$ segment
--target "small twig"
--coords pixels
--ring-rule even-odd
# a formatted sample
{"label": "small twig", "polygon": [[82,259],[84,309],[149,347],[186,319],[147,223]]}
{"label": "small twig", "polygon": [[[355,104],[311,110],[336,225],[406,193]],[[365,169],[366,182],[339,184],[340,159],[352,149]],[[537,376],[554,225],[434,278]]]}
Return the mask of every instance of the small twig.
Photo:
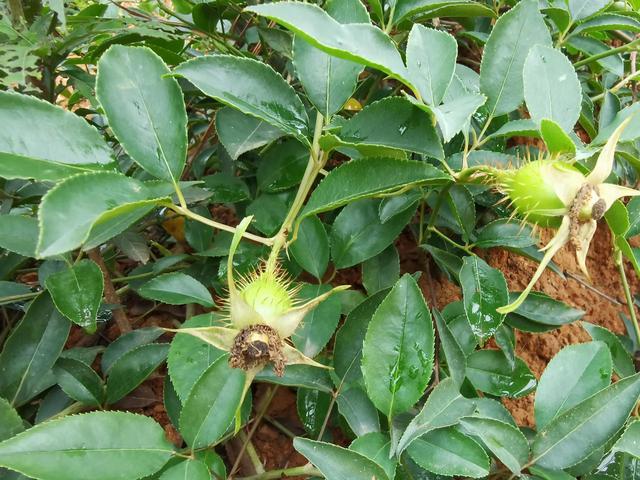
{"label": "small twig", "polygon": [[113,310],[113,316],[119,329],[121,334],[129,332],[132,330],[129,320],[122,306],[118,295],[111,280],[111,276],[102,256],[97,247],[88,251],[88,257],[96,263],[100,268],[103,274],[104,280],[104,297],[107,303],[116,306]]}
{"label": "small twig", "polygon": [[243,443],[242,447],[238,453],[237,457],[230,471],[228,478],[231,480],[234,474],[238,468],[245,451],[250,443],[259,425],[262,418],[266,413],[278,389],[278,386],[274,386],[268,391],[254,420],[251,429]]}
{"label": "small twig", "polygon": [[616,299],[603,292],[594,286],[590,284],[580,277],[568,271],[564,271],[563,274],[568,277],[576,281],[585,287],[591,290],[595,293],[611,302],[612,303],[618,306],[622,306],[622,303]]}
{"label": "small twig", "polygon": [[290,430],[286,427],[283,424],[272,417],[268,415],[264,415],[264,419],[276,428],[281,432],[290,438],[294,439],[297,435]]}
{"label": "small twig", "polygon": [[632,322],[634,327],[636,338],[640,340],[640,327],[636,313],[634,304],[626,274],[624,267],[624,264],[621,251],[616,251],[616,263],[618,267],[621,280],[627,304]]}
{"label": "small twig", "polygon": [[193,161],[197,158],[204,148],[205,145],[215,127],[216,114],[214,113],[208,126],[204,133],[199,140],[188,160],[186,164],[185,168],[182,174],[182,179],[186,179],[190,172]]}
{"label": "small twig", "polygon": [[322,473],[310,464],[299,467],[295,467],[278,470],[269,471],[262,474],[239,478],[236,480],[269,480],[278,479],[286,477],[299,476],[308,476],[306,477],[317,476],[322,477]]}

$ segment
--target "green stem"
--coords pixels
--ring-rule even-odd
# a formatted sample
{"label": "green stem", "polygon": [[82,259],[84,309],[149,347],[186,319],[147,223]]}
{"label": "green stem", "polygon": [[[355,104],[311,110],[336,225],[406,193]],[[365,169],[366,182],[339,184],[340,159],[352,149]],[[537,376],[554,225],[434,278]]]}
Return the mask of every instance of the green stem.
{"label": "green stem", "polygon": [[12,20],[12,25],[17,25],[23,21],[24,17],[24,13],[21,0],[9,0],[8,2],[9,10],[11,14]]}
{"label": "green stem", "polygon": [[423,235],[423,242],[427,241],[431,233],[431,230],[434,226],[437,219],[437,216],[446,195],[452,184],[449,184],[442,189],[438,195],[435,205],[430,214],[429,221],[426,228],[426,235]]}
{"label": "green stem", "polygon": [[324,116],[319,112],[317,112],[313,138],[309,157],[306,169],[291,207],[278,232],[272,239],[272,248],[270,256],[267,263],[267,270],[275,268],[275,267],[280,250],[284,247],[295,220],[301,210],[318,174],[323,168],[326,162],[328,155],[322,152],[319,143],[320,138],[324,124]]}
{"label": "green stem", "polygon": [[81,412],[87,407],[82,402],[76,402],[49,418],[48,420],[52,420],[61,417]]}
{"label": "green stem", "polygon": [[283,469],[279,470],[273,470],[260,474],[247,477],[238,478],[238,480],[266,480],[279,479],[284,477],[301,476],[316,476],[323,477],[322,473],[310,464],[308,464],[303,466]]}
{"label": "green stem", "polygon": [[[232,233],[235,233],[236,229],[233,227],[220,223],[197,214],[186,208],[170,203],[163,203],[162,205],[186,217],[218,229]],[[259,236],[246,232],[242,236],[250,240],[269,246],[274,243],[272,239]]]}
{"label": "green stem", "polygon": [[629,285],[624,268],[624,265],[621,251],[616,251],[616,263],[618,267],[621,280],[632,323],[633,323],[637,342],[640,342],[640,328],[637,317]]}
{"label": "green stem", "polygon": [[469,152],[473,151],[479,147],[486,143],[487,139],[483,139],[484,136],[493,120],[493,112],[487,119],[482,129],[476,138],[475,138],[473,143],[469,149]]}
{"label": "green stem", "polygon": [[388,34],[390,33],[393,27],[394,21],[393,23],[394,18],[396,3],[395,1],[391,7],[388,20],[384,30],[385,33]]}
{"label": "green stem", "polygon": [[475,255],[469,246],[462,245],[454,241],[447,236],[441,232],[435,227],[430,227],[429,230],[434,233],[448,243],[457,248],[471,255]]}
{"label": "green stem", "polygon": [[615,48],[593,55],[575,63],[574,64],[574,68],[578,68],[589,64],[606,57],[620,53],[625,52],[635,47],[640,44],[640,39],[636,39],[630,43],[619,47]]}
{"label": "green stem", "polygon": [[640,72],[636,72],[629,75],[624,78],[619,82],[609,89],[591,98],[592,101],[597,101],[603,98],[607,92],[615,93],[630,81],[635,79],[640,76]]}
{"label": "green stem", "polygon": [[0,305],[10,304],[19,301],[34,298],[42,292],[32,292],[23,294],[4,297],[0,297]]}

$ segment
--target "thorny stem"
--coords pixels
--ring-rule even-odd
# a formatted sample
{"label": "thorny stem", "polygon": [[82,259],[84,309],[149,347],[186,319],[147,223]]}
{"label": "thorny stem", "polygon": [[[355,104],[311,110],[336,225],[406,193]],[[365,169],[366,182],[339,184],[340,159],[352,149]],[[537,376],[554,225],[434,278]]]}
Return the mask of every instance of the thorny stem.
{"label": "thorny stem", "polygon": [[295,467],[278,470],[273,470],[260,474],[247,477],[238,478],[237,480],[266,480],[279,479],[284,477],[301,476],[305,476],[309,477],[314,476],[322,476],[322,473],[310,464],[299,467]]}
{"label": "thorny stem", "polygon": [[622,255],[622,253],[619,249],[616,253],[615,262],[617,264],[624,292],[629,311],[634,327],[636,338],[640,340],[640,328],[636,314],[634,305],[630,289],[624,268],[624,265]]}

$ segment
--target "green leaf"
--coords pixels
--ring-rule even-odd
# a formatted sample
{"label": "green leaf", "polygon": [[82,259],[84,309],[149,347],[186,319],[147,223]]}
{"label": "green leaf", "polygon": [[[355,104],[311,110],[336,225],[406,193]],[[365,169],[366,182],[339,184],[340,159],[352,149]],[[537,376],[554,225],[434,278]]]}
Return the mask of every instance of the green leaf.
{"label": "green leaf", "polygon": [[640,458],[640,420],[634,420],[627,428],[621,437],[616,442],[612,450],[616,452],[622,452],[627,453],[637,458]]}
{"label": "green leaf", "polygon": [[538,432],[532,445],[534,462],[543,467],[553,469],[563,469],[579,463],[599,448],[605,445],[624,424],[640,395],[640,373],[620,380],[558,416]]}
{"label": "green leaf", "polygon": [[361,454],[332,444],[296,437],[293,443],[295,449],[304,456],[321,471],[326,480],[343,480],[347,478],[350,480],[370,480],[374,478],[377,480],[388,480],[388,477],[384,470],[374,462]]}
{"label": "green leaf", "polygon": [[407,67],[424,102],[433,106],[438,106],[442,101],[454,74],[457,55],[457,43],[454,37],[446,32],[427,28],[419,24],[414,24],[409,34],[407,46]]}
{"label": "green leaf", "polygon": [[[225,353],[192,335],[178,334],[172,340],[168,355],[167,364],[172,383],[179,398],[184,402],[187,398],[191,389],[198,379],[209,367],[215,361]],[[221,319],[217,314],[209,313],[191,317],[180,328],[190,328],[221,326]]]}
{"label": "green leaf", "polygon": [[228,364],[228,354],[217,359],[202,375],[194,385],[185,403],[180,416],[180,431],[188,444],[193,448],[201,448],[212,444],[221,438],[231,424],[242,399],[246,375],[243,370],[231,368]]}
{"label": "green leaf", "polygon": [[372,432],[380,432],[380,424],[379,415],[377,410],[362,388],[355,386],[340,392],[337,398],[337,403],[339,412],[345,419],[352,431],[358,436],[362,436]]}
{"label": "green leaf", "polygon": [[475,407],[474,402],[462,396],[457,385],[450,377],[440,382],[429,396],[423,408],[410,422],[399,441],[397,448],[398,455],[415,442],[415,440],[433,430],[454,425],[463,417],[473,414]]}
{"label": "green leaf", "polygon": [[487,6],[475,1],[457,0],[398,0],[395,5],[394,17],[393,19],[395,24],[407,19],[411,16],[416,16],[422,19],[426,19],[436,17],[483,17],[495,17],[495,12]]}
{"label": "green leaf", "polygon": [[353,23],[345,25],[341,24],[317,6],[310,4],[298,2],[279,2],[247,7],[245,10],[268,18],[284,26],[314,46],[334,56],[375,68],[398,80],[413,89],[410,75],[405,66],[401,56],[390,37],[381,30],[367,23]]}
{"label": "green leaf", "polygon": [[[0,91],[0,122],[3,126],[0,136],[0,177],[11,179],[15,178],[57,181],[81,172],[104,169],[112,166],[113,160],[111,151],[98,131],[81,118],[73,113],[31,96]],[[34,122],[38,123],[38,128],[34,128]]]}
{"label": "green leaf", "polygon": [[16,435],[24,430],[24,423],[22,419],[8,401],[0,397],[0,442]]}
{"label": "green leaf", "polygon": [[125,231],[113,239],[115,244],[129,259],[145,264],[149,261],[150,257],[149,247],[147,245],[147,239],[142,234],[131,231]]}
{"label": "green leaf", "polygon": [[462,264],[462,261],[459,256],[447,251],[428,244],[425,244],[420,246],[429,253],[436,264],[441,271],[446,274],[451,281],[457,281]]}
{"label": "green leaf", "polygon": [[302,268],[316,277],[316,278],[321,279],[325,272],[328,265],[330,252],[329,240],[323,223],[314,215],[310,215],[303,220],[300,224],[296,240],[291,245],[289,250],[296,261]]}
{"label": "green leaf", "polygon": [[459,386],[463,383],[465,377],[466,367],[466,356],[457,342],[452,332],[442,316],[438,311],[434,309],[433,314],[435,319],[440,340],[449,373],[455,384]]}
{"label": "green leaf", "polygon": [[349,445],[349,450],[357,452],[363,455],[373,461],[385,470],[386,475],[390,479],[395,477],[396,468],[398,462],[390,453],[390,448],[391,442],[388,433],[373,432],[357,438]]}
{"label": "green leaf", "polygon": [[430,314],[420,290],[414,279],[406,273],[396,284],[379,306],[369,324],[363,347],[362,369],[368,394],[376,407],[390,418],[409,409],[422,395],[430,379],[433,367],[434,343],[434,332]]}
{"label": "green leaf", "polygon": [[440,475],[479,478],[486,477],[489,473],[490,460],[480,445],[470,437],[461,433],[453,427],[449,427],[432,431],[413,442],[408,449],[408,453],[415,462],[427,471]]}
{"label": "green leaf", "polygon": [[539,129],[537,123],[531,119],[518,119],[509,121],[502,126],[490,135],[488,135],[488,138],[502,137],[507,138],[515,136],[524,136],[536,138],[540,138]]}
{"label": "green leaf", "polygon": [[572,36],[580,33],[584,34],[604,31],[617,30],[636,32],[640,32],[640,22],[635,18],[628,16],[609,13],[603,13],[581,23],[571,32]]}
{"label": "green leaf", "polygon": [[296,404],[298,416],[304,428],[310,436],[317,437],[320,433],[323,427],[325,419],[329,411],[329,407],[331,403],[331,396],[327,393],[312,389],[299,388],[297,392],[297,399]]}
{"label": "green leaf", "polygon": [[486,418],[491,418],[515,426],[517,426],[514,419],[504,405],[500,401],[485,397],[474,398],[474,402],[476,407],[476,411],[475,416]]}
{"label": "green leaf", "polygon": [[399,278],[400,270],[399,256],[397,250],[394,245],[391,245],[379,254],[369,259],[362,264],[362,284],[370,295],[393,286]]}
{"label": "green leaf", "polygon": [[24,404],[41,392],[55,383],[51,370],[66,342],[71,324],[56,310],[49,294],[45,292],[37,297],[29,306],[25,315],[11,333],[4,345],[0,358],[0,395],[9,401],[12,406],[18,407]]}
{"label": "green leaf", "polygon": [[405,193],[401,193],[393,196],[384,198],[379,207],[379,216],[382,223],[385,223],[398,214],[404,211],[414,205],[421,199],[423,198],[423,193],[421,189],[412,189]]}
{"label": "green leaf", "polygon": [[576,151],[576,145],[568,134],[564,131],[560,125],[553,121],[548,119],[542,119],[540,123],[540,133],[548,149],[551,154],[564,154],[575,155]]}
{"label": "green leaf", "polygon": [[481,90],[488,98],[486,106],[492,116],[508,113],[516,109],[522,102],[524,98],[523,81],[523,68],[529,50],[535,45],[542,45],[551,46],[551,37],[543,18],[538,9],[538,0],[522,0],[514,7],[498,19],[485,46],[480,73],[480,84]]}
{"label": "green leaf", "polygon": [[606,221],[612,232],[616,236],[626,236],[630,228],[630,215],[625,206],[620,200],[615,200],[611,206],[605,214]]}
{"label": "green leaf", "polygon": [[[74,250],[83,244],[89,237],[92,230],[107,225],[111,236],[106,235],[106,240],[126,229],[136,218],[123,222],[120,216],[139,207],[147,207],[155,204],[158,200],[150,200],[150,195],[144,184],[134,179],[117,173],[101,172],[73,176],[63,181],[50,190],[42,199],[38,214],[40,229],[37,251],[38,257],[48,257]],[[119,221],[116,226],[109,222],[114,220]]]}
{"label": "green leaf", "polygon": [[131,158],[150,174],[158,178],[174,182],[179,181],[186,161],[187,143],[187,115],[181,90],[176,79],[169,76],[170,71],[159,56],[149,48],[113,45],[100,58],[96,80],[96,95],[104,110],[110,126],[119,141]]}
{"label": "green leaf", "polygon": [[105,388],[103,382],[94,370],[89,366],[81,361],[69,358],[59,358],[53,370],[56,380],[64,392],[71,398],[88,406],[100,406],[105,398]]}
{"label": "green leaf", "polygon": [[334,346],[333,359],[335,372],[344,383],[355,384],[362,382],[362,372],[360,367],[362,355],[363,344],[369,323],[377,309],[388,293],[387,291],[381,291],[365,300],[352,310],[348,315],[343,325],[337,332]]}
{"label": "green leaf", "polygon": [[107,382],[107,403],[114,403],[122,398],[132,391],[144,381],[166,359],[169,348],[169,344],[155,344],[141,345],[123,355],[114,363],[109,371]]}
{"label": "green leaf", "polygon": [[532,228],[528,224],[523,224],[505,219],[498,219],[486,225],[478,230],[475,246],[481,248],[488,248],[500,246],[514,248],[523,248],[536,244],[536,239],[533,234]]}
{"label": "green leaf", "polygon": [[138,289],[138,293],[143,297],[173,305],[180,305],[194,303],[207,307],[212,307],[215,305],[210,293],[204,285],[192,277],[180,272],[172,272],[157,276]]}
{"label": "green leaf", "polygon": [[605,8],[609,4],[609,0],[567,0],[569,9],[573,22],[577,22],[592,15]]}
{"label": "green leaf", "polygon": [[101,303],[104,286],[103,274],[98,265],[93,261],[85,259],[73,265],[69,268],[48,276],[46,280],[46,286],[57,309],[68,319],[92,333],[96,330],[97,313]]}
{"label": "green leaf", "polygon": [[288,139],[281,143],[274,145],[261,157],[256,174],[259,190],[266,192],[277,192],[289,189],[299,184],[303,177],[308,162],[309,154],[309,149],[304,145],[294,139]]}
{"label": "green leaf", "polygon": [[354,146],[365,145],[369,147],[380,146],[423,154],[441,160],[445,159],[441,144],[434,127],[428,115],[409,101],[400,97],[388,97],[366,106],[362,111],[346,122],[340,131],[339,136],[345,143]]}
{"label": "green leaf", "polygon": [[[450,187],[443,194],[443,202],[439,210],[437,220],[437,225],[446,227],[461,235],[465,242],[469,241],[473,233],[476,222],[476,215],[474,199],[470,191],[463,185],[456,184]],[[435,196],[431,196],[429,200],[429,205],[434,209],[437,201]]]}
{"label": "green leaf", "polygon": [[202,178],[205,184],[205,188],[210,191],[212,195],[209,200],[213,203],[235,203],[250,199],[250,192],[245,182],[241,179],[226,172],[220,172],[215,174],[206,176]]}
{"label": "green leaf", "polygon": [[[542,480],[576,480],[574,477],[563,471],[557,470],[553,470],[545,469],[541,467],[537,466],[530,466],[528,470],[532,474],[536,476],[535,478],[539,478]],[[593,480],[590,476],[588,480]]]}
{"label": "green leaf", "polygon": [[294,364],[286,367],[285,374],[281,377],[274,373],[272,366],[265,368],[256,375],[256,381],[269,383],[293,387],[301,387],[318,390],[323,392],[330,393],[333,391],[333,385],[326,369],[316,367],[307,365]]}
{"label": "green leaf", "polygon": [[497,396],[519,397],[529,394],[536,386],[536,378],[522,359],[516,357],[515,368],[512,370],[503,352],[499,350],[477,350],[467,357],[467,376],[475,388],[489,394]]}
{"label": "green leaf", "polygon": [[[314,309],[305,316],[300,325],[291,337],[296,348],[308,357],[312,358],[319,354],[329,341],[334,333],[341,315],[341,304],[339,295],[333,295],[323,301]],[[331,285],[323,284],[314,285],[310,284],[304,284],[298,294],[298,298],[303,301],[308,301],[320,295],[328,292],[332,289]]]}
{"label": "green leaf", "polygon": [[[530,294],[515,312],[516,313],[530,320],[547,325],[553,325],[558,326],[574,322],[578,320],[584,316],[585,312],[581,310],[571,307],[560,301],[556,300],[541,292],[531,292]],[[510,302],[519,296],[520,292],[510,292]]]}
{"label": "green leaf", "polygon": [[471,117],[486,101],[485,95],[479,94],[468,94],[447,102],[431,109],[436,118],[445,142],[449,142],[456,135],[463,130],[468,123]]}
{"label": "green leaf", "polygon": [[601,342],[591,342],[582,344],[567,346],[554,356],[545,369],[540,379],[535,398],[535,416],[537,429],[542,429],[556,417],[606,387],[611,383],[612,361],[607,346]]}
{"label": "green leaf", "polygon": [[[310,101],[323,116],[327,118],[339,111],[351,96],[356,88],[358,77],[363,69],[359,64],[330,55],[316,48],[301,37],[297,37],[294,41],[293,52],[293,60],[297,74]],[[326,13],[341,24],[354,23],[370,23],[368,12],[359,0],[333,0],[326,3]]]}
{"label": "green leaf", "polygon": [[569,59],[561,52],[553,48],[542,45],[535,45],[529,52],[524,65],[524,95],[527,106],[532,119],[539,123],[543,119],[549,119],[555,121],[566,132],[571,132],[580,115],[582,95],[581,86],[574,68]]}
{"label": "green leaf", "polygon": [[35,252],[38,235],[38,224],[36,218],[19,215],[0,215],[0,247],[23,256],[32,258],[36,256]]}
{"label": "green leaf", "polygon": [[387,193],[396,192],[411,186],[428,185],[444,185],[450,181],[450,177],[440,170],[424,162],[384,158],[368,158],[348,162],[331,171],[320,184],[316,187],[300,216],[305,217],[334,209],[359,199]]}
{"label": "green leaf", "polygon": [[166,439],[163,428],[149,417],[122,412],[93,412],[85,414],[68,416],[40,424],[0,444],[0,465],[41,480],[91,480],[136,479],[156,473],[171,457],[174,451]]}
{"label": "green leaf", "polygon": [[518,474],[526,463],[529,457],[529,446],[525,437],[517,427],[511,425],[497,420],[486,418],[467,417],[461,420],[461,424],[464,430],[480,439],[493,454],[514,474]]}
{"label": "green leaf", "polygon": [[503,353],[511,370],[516,370],[516,355],[515,351],[516,347],[516,340],[514,328],[503,323],[498,328],[494,336],[494,339],[497,345]]}
{"label": "green leaf", "polygon": [[157,339],[163,334],[163,330],[157,327],[147,327],[145,328],[137,329],[120,336],[111,343],[104,351],[101,358],[101,369],[104,374],[108,374],[113,364],[125,354],[140,346],[145,345]]}
{"label": "green leaf", "polygon": [[216,112],[215,123],[217,133],[220,140],[230,157],[235,160],[244,153],[259,148],[272,142],[283,136],[284,132],[259,118],[249,115],[230,107],[224,107]]}
{"label": "green leaf", "polygon": [[331,233],[331,252],[335,267],[339,269],[355,265],[380,253],[392,243],[402,231],[413,216],[416,207],[413,206],[398,214],[385,223],[380,222],[379,213],[380,200],[372,199],[363,199],[351,203],[344,208],[336,218]]}
{"label": "green leaf", "polygon": [[[573,48],[586,55],[587,57],[600,54],[608,53],[613,47],[593,38],[586,36],[573,36],[567,39],[566,46]],[[621,54],[610,54],[594,62],[600,67],[620,77],[624,76],[624,62]],[[608,135],[602,143],[606,142],[609,137]],[[602,132],[599,132],[598,136],[599,138]],[[625,139],[624,133],[621,138]]]}
{"label": "green leaf", "polygon": [[265,121],[283,132],[294,136],[307,145],[308,123],[307,114],[301,101],[294,91],[279,74],[266,64],[251,59],[224,55],[214,55],[195,58],[180,65],[175,70],[175,74],[184,77],[209,96],[244,113]]}
{"label": "green leaf", "polygon": [[484,342],[493,335],[504,319],[504,315],[497,313],[496,309],[508,303],[509,295],[506,282],[502,273],[488,265],[485,261],[476,256],[468,256],[463,258],[463,264],[459,276],[463,294],[464,307],[468,321],[474,333],[480,342]]}
{"label": "green leaf", "polygon": [[160,480],[210,480],[212,477],[206,464],[199,460],[189,459],[169,468],[163,472],[159,479]]}
{"label": "green leaf", "polygon": [[581,326],[587,331],[593,340],[603,342],[608,346],[613,362],[613,370],[621,377],[627,377],[635,374],[635,367],[632,358],[618,337],[614,334],[605,328],[597,325],[586,322],[581,322]]}

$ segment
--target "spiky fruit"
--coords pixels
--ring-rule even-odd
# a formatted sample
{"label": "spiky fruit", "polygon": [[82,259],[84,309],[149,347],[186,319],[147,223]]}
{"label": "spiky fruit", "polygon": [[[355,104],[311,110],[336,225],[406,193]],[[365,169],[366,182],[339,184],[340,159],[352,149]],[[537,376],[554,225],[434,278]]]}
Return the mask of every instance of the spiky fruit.
{"label": "spiky fruit", "polygon": [[294,307],[297,289],[293,288],[287,278],[280,271],[272,272],[265,268],[262,268],[242,279],[237,285],[230,298],[230,315],[233,326],[237,328],[242,328],[259,323],[268,325],[277,330],[282,330],[279,326],[279,320]]}
{"label": "spiky fruit", "polygon": [[518,169],[499,171],[496,176],[498,187],[507,195],[518,214],[527,221],[543,227],[558,227],[566,210],[566,206],[563,200],[567,196],[560,193],[559,189],[574,190],[576,182],[581,184],[584,180],[582,174],[572,165],[564,161],[540,159],[528,162]]}
{"label": "spiky fruit", "polygon": [[553,159],[533,161],[516,170],[491,173],[500,189],[506,193],[518,213],[527,221],[543,226],[550,226],[558,229],[552,240],[543,248],[545,254],[531,280],[525,289],[516,300],[508,305],[498,308],[497,312],[506,314],[515,310],[522,304],[552,258],[565,244],[573,245],[580,270],[589,278],[586,261],[589,246],[597,227],[597,223],[617,199],[627,196],[639,196],[640,191],[605,182],[612,170],[617,143],[624,129],[632,119],[628,117],[616,128],[599,155],[593,170],[586,176],[568,163]]}

